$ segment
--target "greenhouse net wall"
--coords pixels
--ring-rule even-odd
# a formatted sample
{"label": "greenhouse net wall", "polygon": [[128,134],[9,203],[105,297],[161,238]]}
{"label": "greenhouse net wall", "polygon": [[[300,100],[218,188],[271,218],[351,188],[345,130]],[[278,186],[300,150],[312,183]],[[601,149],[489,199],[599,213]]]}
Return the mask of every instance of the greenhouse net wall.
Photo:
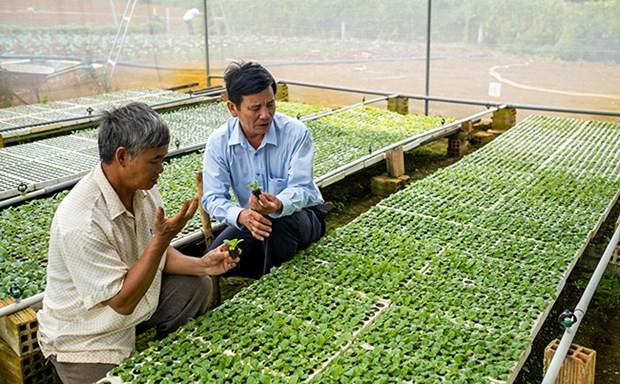
{"label": "greenhouse net wall", "polygon": [[[542,2],[471,0],[461,1],[433,0],[431,10],[430,95],[499,102],[523,103],[580,108],[616,110],[620,101],[620,31],[619,27],[620,1],[580,1],[576,2],[548,0]],[[267,64],[278,78],[386,91],[419,94],[425,94],[427,1],[394,0],[390,1],[268,1],[256,2],[245,0],[222,2],[210,0],[209,47],[211,69],[219,73],[232,58],[255,59]],[[360,95],[318,91],[297,88],[291,93],[309,102],[344,104],[359,101]],[[476,113],[481,107],[432,102],[430,113],[457,116]],[[423,101],[411,102],[411,111],[418,113],[424,110]]]}
{"label": "greenhouse net wall", "polygon": [[[278,78],[282,78],[393,92],[425,94],[427,2],[402,0],[374,1],[269,0],[258,2],[247,0],[228,1],[218,0],[142,0],[137,2],[111,84],[112,89],[150,86],[165,87],[197,81],[206,86],[205,15],[207,20],[209,64],[212,73],[219,74],[234,59],[257,60],[268,66]],[[473,0],[460,1],[434,0],[431,7],[430,95],[482,100],[608,110],[617,110],[620,99],[620,18],[620,0],[588,1],[546,0],[542,2]],[[127,2],[119,0],[100,1],[86,0],[31,0],[26,2],[8,1],[0,3],[0,65],[3,69],[0,85],[3,103],[15,103],[103,93],[101,74],[112,49]],[[291,94],[306,101],[340,105],[360,100],[358,95],[298,89]],[[478,111],[479,107],[432,102],[431,113],[458,116]],[[26,61],[39,76],[18,74],[17,56]],[[414,102],[412,112],[423,111],[423,102]],[[60,69],[77,65],[78,69],[58,74]],[[69,62],[49,61],[49,57],[66,58]]]}
{"label": "greenhouse net wall", "polygon": [[204,25],[202,1],[164,2],[135,1],[135,8],[132,1],[114,0],[104,1],[82,0],[53,1],[48,0],[6,1],[0,3],[0,106],[7,106],[51,101],[139,87],[164,88],[197,81],[206,82]]}

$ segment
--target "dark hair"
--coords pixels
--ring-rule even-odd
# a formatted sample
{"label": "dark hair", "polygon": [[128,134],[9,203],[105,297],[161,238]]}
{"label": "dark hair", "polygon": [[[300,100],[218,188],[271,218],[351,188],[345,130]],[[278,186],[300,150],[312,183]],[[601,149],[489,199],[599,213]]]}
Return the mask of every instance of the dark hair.
{"label": "dark hair", "polygon": [[146,149],[159,147],[170,144],[170,133],[167,125],[155,111],[146,104],[134,102],[122,107],[116,108],[110,111],[105,111],[103,116],[99,124],[98,141],[99,155],[101,160],[106,163],[110,163],[113,160],[116,149],[120,147],[125,147],[131,156],[137,156]]}
{"label": "dark hair", "polygon": [[271,86],[275,95],[277,89],[275,80],[266,68],[259,64],[254,62],[248,62],[241,61],[237,62],[233,62],[225,69],[224,77],[228,99],[234,103],[239,108],[243,96],[255,94],[260,92]]}

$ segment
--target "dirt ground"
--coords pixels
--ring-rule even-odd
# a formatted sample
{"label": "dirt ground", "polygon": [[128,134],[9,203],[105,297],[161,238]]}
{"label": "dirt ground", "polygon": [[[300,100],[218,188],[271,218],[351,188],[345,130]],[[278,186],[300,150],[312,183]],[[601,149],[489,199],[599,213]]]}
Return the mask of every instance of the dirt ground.
{"label": "dirt ground", "polygon": [[[481,100],[493,103],[508,103],[533,104],[558,107],[620,111],[620,66],[601,63],[563,62],[547,59],[524,58],[490,53],[483,56],[446,57],[433,60],[431,65],[430,94],[434,96]],[[404,60],[389,62],[373,62],[348,64],[272,67],[276,76],[280,78],[368,89],[417,94],[424,94],[424,62],[420,60]],[[359,95],[345,97],[342,93],[318,93],[312,89],[296,87],[290,94],[312,102],[342,104],[359,101]],[[460,117],[480,111],[483,107],[431,102],[430,113]],[[534,60],[527,65],[496,69],[503,78],[516,84],[501,83],[501,97],[488,96],[489,83],[498,81],[489,74],[489,70],[494,67],[528,62]],[[410,101],[410,111],[423,112],[423,101]],[[529,115],[532,111],[519,111],[519,118]],[[528,89],[521,86],[535,86],[540,89]]]}
{"label": "dirt ground", "polygon": [[[431,62],[430,92],[431,96],[483,101],[490,104],[505,103],[549,106],[559,108],[591,109],[616,112],[620,111],[620,65],[588,62],[566,62],[550,59],[537,59],[530,57],[519,57],[487,51],[479,51],[469,54],[460,49],[460,54],[455,56],[441,56]],[[276,78],[396,93],[423,95],[425,86],[425,65],[422,58],[405,58],[390,60],[369,60],[352,63],[294,64],[274,64],[269,67]],[[205,85],[204,70],[200,69],[160,72],[156,78],[152,78],[145,69],[139,73],[134,70],[120,69],[117,74],[116,83],[125,86],[138,84],[157,86],[168,86],[195,81]],[[294,86],[290,86],[290,97],[297,100],[334,106],[354,103],[361,100],[363,95]],[[430,102],[429,113],[457,117],[462,117],[481,111],[484,107],[441,102]],[[620,121],[620,117],[606,117],[544,112],[545,114]],[[410,113],[424,113],[424,101],[410,100]],[[500,97],[489,96],[489,84],[493,82],[501,84]],[[517,112],[519,120],[531,114],[540,112],[522,109]],[[490,74],[492,70],[502,82]]]}

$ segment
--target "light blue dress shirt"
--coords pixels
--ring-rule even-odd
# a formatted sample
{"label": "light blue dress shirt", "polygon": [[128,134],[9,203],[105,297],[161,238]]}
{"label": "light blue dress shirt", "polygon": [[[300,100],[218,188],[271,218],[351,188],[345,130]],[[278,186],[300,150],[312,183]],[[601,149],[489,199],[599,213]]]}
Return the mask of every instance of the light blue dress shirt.
{"label": "light blue dress shirt", "polygon": [[[302,122],[280,113],[275,113],[272,124],[258,149],[254,149],[247,140],[241,129],[238,118],[232,117],[208,137],[203,164],[203,190],[202,205],[207,212],[218,221],[241,229],[236,220],[243,208],[247,208],[251,191],[248,185],[256,180],[263,191],[276,195],[283,204],[281,212],[269,214],[272,219],[290,215],[306,207],[323,203],[323,198],[313,179],[313,144],[310,132]],[[232,203],[230,192],[231,187],[241,207]]]}

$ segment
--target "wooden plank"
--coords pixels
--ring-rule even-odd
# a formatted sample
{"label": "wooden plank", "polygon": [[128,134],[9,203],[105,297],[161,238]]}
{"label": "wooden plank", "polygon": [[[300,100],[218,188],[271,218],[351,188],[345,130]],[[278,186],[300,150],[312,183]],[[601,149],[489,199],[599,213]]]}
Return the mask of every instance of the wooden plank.
{"label": "wooden plank", "polygon": [[399,177],[405,174],[405,165],[403,147],[398,147],[386,153],[386,163],[387,169],[389,176],[394,178]]}
{"label": "wooden plank", "polygon": [[[204,189],[203,188],[203,182],[202,171],[197,172],[195,177],[197,194],[199,198],[199,209],[202,226],[202,232],[204,236],[205,248],[208,249],[214,238],[210,216],[202,206],[201,201]],[[218,276],[212,276],[213,300],[214,301],[213,305],[217,306],[221,304],[220,277]]]}
{"label": "wooden plank", "polygon": [[466,121],[461,124],[461,130],[469,134],[473,133],[474,131],[474,126],[473,121],[469,120],[470,121]]}
{"label": "wooden plank", "polygon": [[[205,245],[208,247],[211,243],[213,239],[213,235],[211,221],[209,214],[204,210],[200,201],[199,202],[199,207],[200,217],[202,225],[202,230],[205,237]],[[201,200],[203,193],[203,183],[202,172],[196,172],[196,189],[198,197]]]}

